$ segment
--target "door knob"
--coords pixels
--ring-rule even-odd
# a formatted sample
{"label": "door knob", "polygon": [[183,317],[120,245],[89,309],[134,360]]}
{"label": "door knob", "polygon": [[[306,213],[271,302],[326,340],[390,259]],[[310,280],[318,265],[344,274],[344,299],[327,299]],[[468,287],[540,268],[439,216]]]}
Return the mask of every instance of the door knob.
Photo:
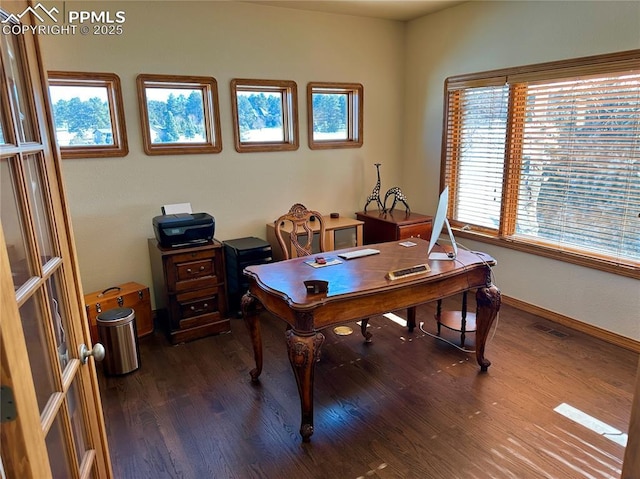
{"label": "door knob", "polygon": [[103,345],[97,342],[90,351],[84,343],[79,346],[79,354],[82,364],[86,364],[89,356],[93,356],[95,361],[102,361],[105,356],[105,349]]}

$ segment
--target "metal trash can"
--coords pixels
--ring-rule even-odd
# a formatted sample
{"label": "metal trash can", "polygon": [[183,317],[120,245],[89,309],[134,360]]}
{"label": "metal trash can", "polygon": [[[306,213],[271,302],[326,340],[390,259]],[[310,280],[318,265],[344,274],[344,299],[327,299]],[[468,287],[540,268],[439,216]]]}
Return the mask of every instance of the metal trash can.
{"label": "metal trash can", "polygon": [[121,307],[108,310],[97,315],[96,320],[100,340],[105,349],[105,357],[103,361],[105,375],[120,375],[129,373],[139,368],[140,362],[135,321],[135,313],[133,309]]}

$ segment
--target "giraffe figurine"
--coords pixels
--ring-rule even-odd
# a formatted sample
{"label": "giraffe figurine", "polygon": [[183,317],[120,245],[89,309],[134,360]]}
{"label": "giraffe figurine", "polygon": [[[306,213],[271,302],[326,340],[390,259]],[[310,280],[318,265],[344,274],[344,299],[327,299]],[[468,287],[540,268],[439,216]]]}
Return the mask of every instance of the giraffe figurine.
{"label": "giraffe figurine", "polygon": [[[388,213],[392,212],[398,200],[399,201],[404,204],[406,209],[406,213],[409,214],[410,212],[410,208],[407,202],[407,197],[404,195],[399,187],[393,187],[388,190],[385,195],[383,208],[383,212]],[[387,211],[387,199],[393,195],[394,199],[390,207]]]}
{"label": "giraffe figurine", "polygon": [[379,167],[382,164],[377,163],[375,164],[377,171],[377,182],[373,189],[371,194],[367,198],[367,200],[364,208],[364,212],[367,212],[367,207],[371,201],[376,201],[379,210],[383,210],[383,205],[380,198],[380,189],[381,185]]}

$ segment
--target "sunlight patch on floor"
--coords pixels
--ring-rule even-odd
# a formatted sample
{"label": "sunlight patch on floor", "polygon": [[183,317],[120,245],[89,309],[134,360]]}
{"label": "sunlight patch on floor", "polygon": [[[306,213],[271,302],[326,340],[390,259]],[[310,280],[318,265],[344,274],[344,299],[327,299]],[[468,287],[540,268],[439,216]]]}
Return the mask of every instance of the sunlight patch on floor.
{"label": "sunlight patch on floor", "polygon": [[628,435],[601,421],[566,403],[562,403],[554,409],[554,411],[579,424],[587,428],[624,447],[626,447]]}
{"label": "sunlight patch on floor", "polygon": [[398,324],[403,327],[407,327],[407,321],[401,317],[393,313],[390,312],[388,313],[383,314],[383,316]]}
{"label": "sunlight patch on floor", "polygon": [[382,463],[375,468],[376,469],[369,470],[366,474],[362,476],[359,476],[355,479],[365,479],[365,477],[370,477],[374,475],[376,475],[376,471],[384,469],[389,466],[385,463]]}

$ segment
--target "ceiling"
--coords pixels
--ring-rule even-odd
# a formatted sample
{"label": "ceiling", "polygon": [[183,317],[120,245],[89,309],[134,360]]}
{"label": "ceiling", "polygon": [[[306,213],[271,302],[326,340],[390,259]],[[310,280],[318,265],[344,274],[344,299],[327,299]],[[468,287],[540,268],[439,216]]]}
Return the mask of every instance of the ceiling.
{"label": "ceiling", "polygon": [[261,0],[249,2],[280,7],[340,14],[369,17],[401,21],[408,21],[464,2],[465,0],[340,0],[285,0],[279,1]]}

